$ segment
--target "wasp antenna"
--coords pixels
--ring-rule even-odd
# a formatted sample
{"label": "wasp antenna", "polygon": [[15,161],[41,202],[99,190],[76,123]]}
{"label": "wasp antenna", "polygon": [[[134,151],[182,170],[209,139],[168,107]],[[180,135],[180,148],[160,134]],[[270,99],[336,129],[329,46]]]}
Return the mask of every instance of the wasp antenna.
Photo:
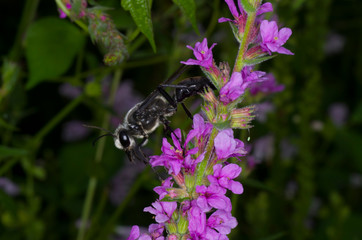
{"label": "wasp antenna", "polygon": [[114,137],[114,134],[110,133],[109,133],[99,136],[93,140],[92,145],[95,146],[95,143],[101,138],[106,136],[110,136]]}
{"label": "wasp antenna", "polygon": [[115,135],[110,131],[101,127],[89,125],[83,124],[84,127],[97,129],[100,130],[107,132],[110,134]]}

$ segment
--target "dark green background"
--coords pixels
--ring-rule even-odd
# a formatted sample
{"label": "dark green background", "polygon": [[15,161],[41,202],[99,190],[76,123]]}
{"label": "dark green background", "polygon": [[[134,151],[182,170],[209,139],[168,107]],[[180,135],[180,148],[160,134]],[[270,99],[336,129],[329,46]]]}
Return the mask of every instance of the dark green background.
{"label": "dark green background", "polygon": [[[0,50],[3,74],[10,69],[6,64],[13,64],[16,78],[4,95],[5,80],[1,81],[0,176],[10,179],[20,187],[20,193],[12,198],[0,189],[0,239],[75,239],[77,234],[76,221],[80,219],[90,175],[98,181],[91,213],[93,223],[85,237],[89,239],[115,234],[106,227],[139,225],[146,226],[152,222],[151,215],[142,211],[157,197],[152,190],[158,183],[157,175],[149,169],[130,180],[111,181],[127,160],[123,153],[115,148],[111,139],[107,139],[101,163],[94,163],[96,147],[92,147],[92,141],[99,133],[93,130],[83,139],[71,142],[64,141],[61,136],[65,123],[74,120],[99,126],[107,113],[121,118],[124,113],[114,112],[101,93],[101,83],[112,77],[117,68],[104,67],[102,51],[92,43],[88,35],[68,19],[60,20],[54,1],[40,0],[34,11],[30,10],[32,1],[2,1]],[[231,239],[362,239],[362,137],[361,133],[362,121],[362,30],[362,1],[305,0],[291,1],[272,1],[280,25],[292,28],[293,34],[285,46],[296,54],[292,56],[281,55],[259,66],[259,70],[273,72],[278,82],[286,85],[283,92],[261,98],[247,98],[245,105],[261,102],[272,102],[275,107],[264,123],[255,121],[250,133],[250,144],[263,136],[272,135],[274,152],[252,169],[244,165],[241,180],[246,191],[240,196],[233,196],[233,213],[239,224],[230,235]],[[230,17],[230,13],[224,1],[197,1],[196,18],[201,35],[197,35],[191,25],[171,1],[153,1],[152,16],[157,53],[153,52],[146,38],[140,35],[134,41],[135,50],[122,67],[122,82],[126,79],[132,80],[135,93],[145,96],[179,66],[178,62],[190,58],[192,52],[184,47],[202,40],[206,33],[210,43],[219,43],[213,50],[215,61],[227,61],[232,65],[238,48],[227,23],[217,24],[217,17]],[[122,10],[119,1],[108,0],[97,3],[114,8],[109,11],[120,31],[126,35],[136,28],[129,13]],[[345,123],[336,127],[328,113],[333,103],[342,103],[348,110]],[[84,91],[81,99],[71,100],[59,94],[59,86],[68,82]],[[188,130],[191,123],[181,111],[172,120],[172,126]],[[288,159],[284,159],[280,144],[284,138],[298,150]],[[109,194],[115,188],[129,196],[116,205],[109,202]],[[161,129],[156,132],[147,146],[149,150],[160,149]],[[45,135],[40,131],[68,106],[69,111],[58,119]],[[201,72],[195,67],[187,74],[196,75]],[[31,20],[19,26],[21,17]],[[245,141],[249,133],[240,133],[240,137]],[[142,163],[136,163],[134,167],[143,167]],[[196,98],[187,103],[191,105]]]}

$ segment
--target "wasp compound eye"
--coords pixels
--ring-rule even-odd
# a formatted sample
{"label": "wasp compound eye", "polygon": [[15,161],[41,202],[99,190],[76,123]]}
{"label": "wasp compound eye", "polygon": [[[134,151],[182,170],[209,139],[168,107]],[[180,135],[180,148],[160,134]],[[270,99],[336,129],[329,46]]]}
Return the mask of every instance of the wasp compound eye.
{"label": "wasp compound eye", "polygon": [[127,133],[125,132],[127,131],[120,131],[118,137],[120,142],[124,149],[125,148],[126,148],[130,146],[130,140]]}

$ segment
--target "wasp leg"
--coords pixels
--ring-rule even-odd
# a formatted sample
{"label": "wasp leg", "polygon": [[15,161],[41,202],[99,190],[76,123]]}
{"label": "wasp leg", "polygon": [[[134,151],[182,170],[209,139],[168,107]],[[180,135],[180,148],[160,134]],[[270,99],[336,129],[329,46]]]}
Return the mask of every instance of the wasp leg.
{"label": "wasp leg", "polygon": [[162,117],[160,117],[160,120],[163,124],[167,133],[171,133],[169,134],[166,134],[171,137],[171,134],[172,134],[177,138],[179,142],[181,142],[181,138],[180,140],[179,137],[175,134],[173,130],[170,126],[169,123],[170,123],[166,118]]}
{"label": "wasp leg", "polygon": [[177,108],[177,102],[163,89],[162,85],[159,85],[157,88],[157,89],[160,93],[169,103],[171,105],[175,108]]}
{"label": "wasp leg", "polygon": [[[157,89],[174,108],[178,107],[177,106],[177,102],[162,88],[165,87],[184,88],[187,88],[187,86],[179,85],[174,85],[164,84],[160,84]],[[184,103],[181,102],[181,105],[183,108],[188,117],[192,120],[193,118],[192,114],[190,112],[187,108]]]}
{"label": "wasp leg", "polygon": [[184,103],[181,103],[181,105],[183,108],[188,117],[192,120],[193,120],[193,117],[191,113],[187,108]]}

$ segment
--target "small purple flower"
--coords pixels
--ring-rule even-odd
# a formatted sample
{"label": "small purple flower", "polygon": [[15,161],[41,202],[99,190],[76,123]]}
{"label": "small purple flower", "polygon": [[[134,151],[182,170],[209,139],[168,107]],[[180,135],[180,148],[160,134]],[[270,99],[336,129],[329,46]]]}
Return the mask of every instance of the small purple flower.
{"label": "small purple flower", "polygon": [[163,153],[159,156],[150,156],[150,163],[152,167],[159,166],[163,166],[168,169],[168,173],[176,175],[180,174],[181,168],[185,158],[189,155],[195,154],[198,152],[198,148],[194,148],[189,150],[182,149],[180,141],[181,137],[181,129],[176,129],[171,135],[175,148],[168,142],[166,138],[163,139],[163,144],[161,149]]}
{"label": "small purple flower", "polygon": [[14,196],[18,195],[20,191],[18,186],[13,182],[7,178],[3,177],[0,177],[0,189],[1,189],[7,194],[10,196]]}
{"label": "small purple flower", "polygon": [[205,152],[201,154],[195,159],[191,158],[191,156],[189,155],[186,156],[184,161],[182,165],[185,171],[185,173],[189,174],[194,175],[194,173],[196,169],[197,164],[201,162],[204,158],[206,152]]}
{"label": "small purple flower", "polygon": [[159,193],[159,200],[163,199],[168,193],[167,188],[171,188],[173,186],[172,177],[169,177],[163,181],[161,186],[158,186],[153,189],[158,195]]}
{"label": "small purple flower", "polygon": [[61,133],[62,139],[66,142],[73,142],[81,140],[88,136],[89,132],[90,132],[89,128],[84,127],[84,123],[80,121],[76,120],[72,120],[72,121],[67,122],[63,125],[62,134]]}
{"label": "small purple flower", "polygon": [[65,84],[61,84],[59,88],[59,94],[67,98],[72,99],[76,98],[77,97],[82,94],[82,89],[79,87],[74,86],[68,83],[63,83]]}
{"label": "small purple flower", "polygon": [[271,135],[267,135],[262,137],[254,141],[253,153],[253,157],[254,157],[256,162],[259,163],[260,163],[265,160],[270,160],[274,155],[274,137]]}
{"label": "small purple flower", "polygon": [[241,167],[240,167],[236,164],[229,164],[223,167],[221,164],[216,164],[213,168],[214,172],[213,175],[208,175],[208,179],[210,182],[210,184],[215,184],[227,189],[231,190],[234,194],[239,194],[243,193],[243,187],[241,183],[236,181],[231,180],[239,176],[241,172]]}
{"label": "small purple flower", "polygon": [[254,71],[252,67],[248,66],[246,66],[241,70],[242,77],[244,80],[242,87],[244,89],[248,88],[252,84],[259,82],[263,82],[267,79],[265,77],[266,73],[262,71]]}
{"label": "small purple flower", "polygon": [[165,239],[163,235],[164,229],[165,229],[164,224],[151,224],[148,229],[149,232],[152,238],[152,240],[163,240]]}
{"label": "small purple flower", "polygon": [[[220,23],[224,22],[228,22],[228,21],[236,23],[238,25],[242,24],[244,19],[245,22],[246,13],[243,8],[241,4],[240,0],[236,1],[238,2],[238,6],[240,13],[239,15],[239,13],[234,2],[234,0],[225,0],[229,8],[229,9],[233,16],[235,20],[230,20],[232,19],[221,17],[223,18],[219,18],[218,22]],[[268,2],[263,4],[258,8],[256,16],[257,15],[258,16],[264,13],[273,11],[273,8],[271,3]]]}
{"label": "small purple flower", "polygon": [[221,131],[220,131],[216,137],[215,136],[214,145],[216,154],[219,160],[220,159],[226,159],[230,157],[236,157],[243,156],[247,153],[244,148],[244,144],[241,140],[237,139],[234,139],[232,129],[226,129]]}
{"label": "small purple flower", "polygon": [[180,62],[186,65],[198,65],[207,69],[210,69],[213,65],[213,57],[212,50],[216,43],[212,44],[212,45],[209,49],[208,47],[207,38],[203,38],[205,39],[201,42],[202,43],[198,42],[195,44],[195,48],[190,47],[192,46],[187,45],[187,48],[192,49],[195,57],[196,57],[196,61],[195,59],[189,59],[185,62],[186,61],[182,61]]}
{"label": "small purple flower", "polygon": [[140,234],[140,230],[138,226],[136,225],[132,226],[132,227],[129,237],[128,236],[127,240],[135,240],[139,238]]}
{"label": "small purple flower", "polygon": [[283,28],[278,31],[278,27],[276,22],[275,21],[271,21],[263,20],[261,23],[260,27],[260,31],[262,39],[261,47],[267,52],[271,55],[272,52],[277,52],[282,54],[293,55],[295,54],[291,52],[291,51],[281,46],[288,40],[292,33],[291,29],[289,28]]}
{"label": "small purple flower", "polygon": [[342,127],[346,124],[348,117],[349,112],[348,107],[345,103],[337,102],[339,103],[335,103],[331,104],[328,110],[328,113],[331,120],[333,124],[337,127]]}
{"label": "small purple flower", "polygon": [[269,94],[277,92],[283,91],[285,87],[283,84],[279,84],[277,83],[273,74],[268,74],[262,79],[266,79],[265,80],[258,83],[254,84],[250,87],[250,93],[253,95],[255,95],[261,92],[265,94]]}
{"label": "small purple flower", "polygon": [[243,80],[241,73],[237,72],[233,72],[231,77],[229,81],[221,88],[220,93],[220,101],[224,103],[225,104],[227,104],[237,99],[244,93],[244,89],[242,88]]}
{"label": "small purple flower", "polygon": [[237,226],[237,222],[236,218],[233,217],[230,212],[222,210],[216,210],[207,220],[207,228],[215,229],[220,234],[228,234],[232,231],[230,230],[234,228]]}
{"label": "small purple flower", "polygon": [[267,2],[263,4],[258,8],[257,12],[256,16],[257,14],[257,16],[267,12],[271,12],[273,11],[273,7],[271,3]]}
{"label": "small purple flower", "polygon": [[157,201],[153,203],[152,202],[152,207],[148,207],[144,208],[144,212],[150,212],[150,213],[155,215],[155,218],[156,222],[161,223],[163,223],[169,221],[171,218],[173,213],[177,207],[177,202],[167,202]]}
{"label": "small purple flower", "polygon": [[207,187],[203,185],[200,186],[196,186],[196,192],[200,194],[196,201],[197,205],[202,211],[207,212],[211,210],[212,208],[221,209],[228,211],[231,211],[232,206],[229,198],[225,196],[226,190],[214,184],[211,185]]}
{"label": "small purple flower", "polygon": [[189,225],[188,227],[191,237],[190,239],[196,239],[194,240],[201,239],[205,239],[204,237],[206,225],[206,215],[199,207],[195,206],[193,206],[188,212],[188,217]]}
{"label": "small purple flower", "polygon": [[193,128],[188,134],[185,141],[185,146],[186,148],[186,144],[193,138],[196,137],[197,140],[207,137],[211,132],[213,127],[211,123],[205,122],[203,118],[200,114],[195,114],[193,117]]}
{"label": "small purple flower", "polygon": [[221,88],[220,93],[220,101],[221,101],[225,104],[227,104],[239,98],[245,91],[248,88],[253,84],[259,82],[261,82],[265,80],[264,76],[266,72],[258,71],[253,71],[251,67],[247,66],[242,69],[241,73],[237,72],[233,72],[231,77],[229,81]]}
{"label": "small purple flower", "polygon": [[260,123],[265,123],[267,119],[268,114],[273,111],[274,111],[275,107],[271,102],[263,102],[255,105],[256,113],[256,117],[257,121],[262,122]]}
{"label": "small purple flower", "polygon": [[[59,8],[58,7],[59,14],[59,18],[62,18],[63,19],[67,17],[66,13],[64,12]],[[66,6],[67,9],[71,9],[71,7],[72,7],[70,3],[67,3]]]}

